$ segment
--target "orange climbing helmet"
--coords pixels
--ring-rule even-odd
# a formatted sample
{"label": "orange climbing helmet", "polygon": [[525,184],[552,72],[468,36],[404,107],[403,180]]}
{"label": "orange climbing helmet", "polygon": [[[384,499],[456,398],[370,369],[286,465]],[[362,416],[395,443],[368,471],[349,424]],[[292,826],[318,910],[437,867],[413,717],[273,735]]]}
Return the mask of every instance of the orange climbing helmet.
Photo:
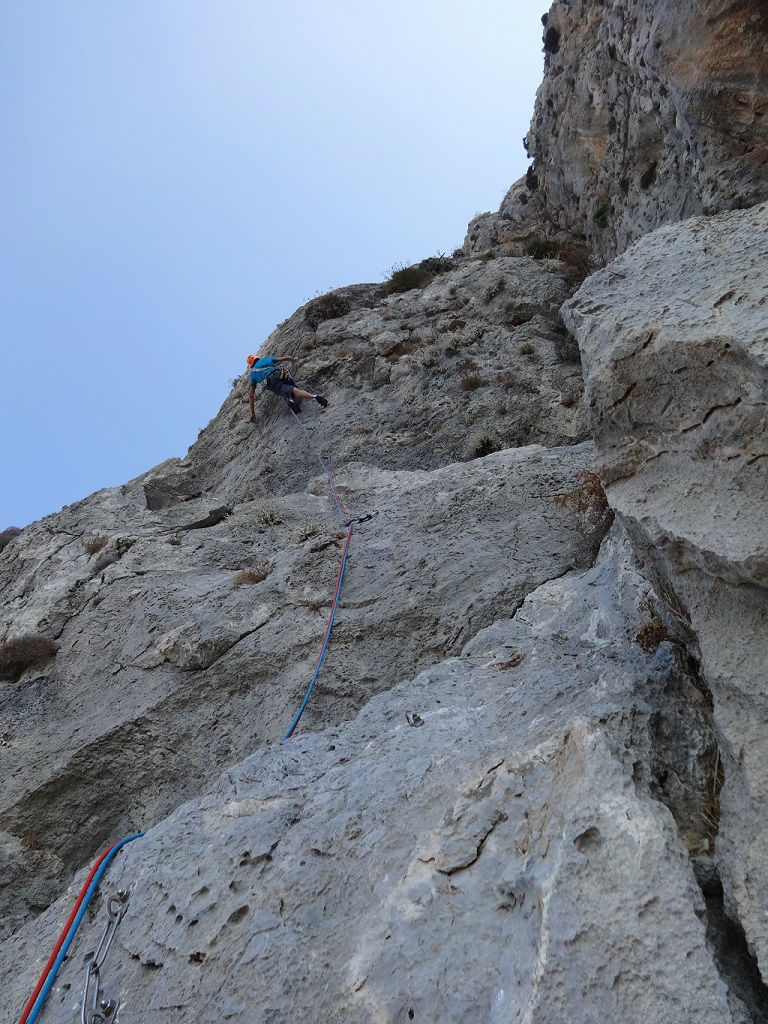
{"label": "orange climbing helmet", "polygon": [[257,356],[252,354],[247,356],[247,365],[252,368],[254,364],[257,360]]}

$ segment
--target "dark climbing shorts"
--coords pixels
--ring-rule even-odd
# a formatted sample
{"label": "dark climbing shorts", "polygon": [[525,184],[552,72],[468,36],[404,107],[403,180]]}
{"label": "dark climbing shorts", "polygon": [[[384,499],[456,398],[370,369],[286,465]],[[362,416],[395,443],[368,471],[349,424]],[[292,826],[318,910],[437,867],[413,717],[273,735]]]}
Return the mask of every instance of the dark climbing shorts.
{"label": "dark climbing shorts", "polygon": [[266,388],[280,397],[287,398],[291,396],[295,382],[291,376],[283,369],[274,371],[267,376],[265,383]]}

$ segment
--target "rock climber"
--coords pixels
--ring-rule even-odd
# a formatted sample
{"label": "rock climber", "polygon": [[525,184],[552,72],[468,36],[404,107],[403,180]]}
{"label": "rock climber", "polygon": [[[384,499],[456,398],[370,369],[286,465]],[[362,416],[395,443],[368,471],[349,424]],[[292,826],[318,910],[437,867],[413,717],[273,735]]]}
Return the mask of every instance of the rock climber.
{"label": "rock climber", "polygon": [[328,405],[327,399],[319,394],[314,394],[298,388],[292,376],[279,364],[293,362],[295,357],[288,356],[278,357],[270,356],[259,358],[254,355],[248,355],[247,362],[250,371],[249,402],[251,422],[255,422],[254,398],[256,385],[260,384],[277,395],[283,397],[291,410],[295,413],[301,412],[301,399],[313,399],[323,408]]}

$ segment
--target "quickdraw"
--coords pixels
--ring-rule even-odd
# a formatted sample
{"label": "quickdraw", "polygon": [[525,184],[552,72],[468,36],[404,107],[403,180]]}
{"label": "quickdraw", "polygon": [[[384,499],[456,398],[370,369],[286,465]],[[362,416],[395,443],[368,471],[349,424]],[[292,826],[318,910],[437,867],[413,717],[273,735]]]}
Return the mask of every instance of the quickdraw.
{"label": "quickdraw", "polygon": [[119,924],[126,912],[130,892],[120,889],[115,896],[108,898],[107,909],[108,920],[98,946],[91,961],[86,965],[84,986],[81,1007],[81,1024],[115,1024],[117,1017],[118,1002],[114,999],[101,998],[101,969],[108,954]]}
{"label": "quickdraw", "polygon": [[[34,1024],[38,1017],[54,984],[59,970],[66,956],[89,904],[99,885],[101,879],[116,855],[124,846],[142,837],[145,833],[139,832],[115,843],[102,853],[94,864],[78,896],[56,944],[20,1017],[19,1024]],[[100,958],[102,963],[105,955],[103,951]]]}
{"label": "quickdraw", "polygon": [[363,523],[372,519],[378,515],[378,510],[374,510],[374,511],[363,516],[358,516],[349,521],[352,523],[358,524]]}

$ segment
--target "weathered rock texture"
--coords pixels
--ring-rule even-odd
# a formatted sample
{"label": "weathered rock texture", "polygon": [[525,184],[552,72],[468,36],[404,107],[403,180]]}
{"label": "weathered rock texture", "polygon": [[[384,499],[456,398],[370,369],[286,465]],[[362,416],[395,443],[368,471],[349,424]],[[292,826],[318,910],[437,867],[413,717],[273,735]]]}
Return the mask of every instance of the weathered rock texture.
{"label": "weathered rock texture", "polygon": [[[125,486],[104,491],[24,530],[2,553],[3,640],[35,632],[56,640],[59,648],[54,664],[30,669],[1,692],[4,788],[0,804],[3,875],[1,935],[50,903],[67,877],[113,835],[157,820],[210,783],[211,774],[279,736],[290,722],[319,650],[344,535],[323,475],[305,491],[301,482],[321,470],[300,426],[281,401],[268,393],[259,396],[259,423],[249,424],[245,382],[241,380],[184,461],[171,460]],[[296,374],[329,391],[331,406],[306,411],[305,420],[335,470],[339,492],[351,515],[378,510],[377,520],[355,533],[331,672],[325,674],[305,722],[311,728],[351,715],[376,693],[454,651],[499,615],[509,614],[534,586],[592,558],[589,530],[555,500],[578,485],[578,474],[589,467],[590,446],[563,447],[583,437],[580,367],[567,349],[557,311],[569,290],[557,268],[526,259],[458,260],[427,288],[387,297],[365,287],[348,290],[349,314],[310,327],[304,308],[278,329],[267,344],[301,356]],[[508,448],[534,439],[556,447]],[[508,449],[481,462],[474,458],[502,447]]]}
{"label": "weathered rock texture", "polygon": [[768,964],[768,933],[764,919],[768,898],[768,821],[764,795],[768,788],[768,749],[764,727],[768,717],[768,368],[766,256],[768,252],[768,204],[750,210],[663,228],[641,241],[602,272],[594,275],[565,308],[565,316],[578,335],[584,356],[588,399],[600,454],[599,467],[612,506],[621,514],[653,571],[663,582],[668,605],[694,634],[704,676],[712,689],[724,774],[717,856],[729,906],[741,921],[763,972]]}
{"label": "weathered rock texture", "polygon": [[546,238],[557,230],[588,238],[595,253],[604,261],[656,226],[694,215],[747,207],[768,198],[768,13],[762,0],[683,0],[661,3],[650,0],[558,0],[544,18],[545,70],[526,144],[533,161],[528,184],[538,187],[536,220],[531,220],[532,204],[519,208],[519,197],[525,194],[524,181],[509,194],[499,213],[473,220],[466,241],[475,252],[496,244],[505,236],[529,236],[533,227]]}
{"label": "weathered rock texture", "polygon": [[[15,1022],[91,860],[109,841],[141,828],[149,833],[121,853],[87,918],[44,1013],[51,1024],[76,1018],[86,965],[105,925],[105,895],[123,885],[131,898],[101,979],[103,995],[117,998],[119,1022],[448,1022],[765,1024],[768,926],[766,683],[768,607],[766,266],[768,210],[764,207],[664,227],[627,249],[629,243],[660,223],[764,199],[766,16],[757,3],[556,2],[545,21],[546,65],[528,144],[536,163],[495,213],[472,221],[463,252],[419,264],[420,288],[358,285],[315,299],[274,330],[262,353],[297,356],[296,379],[330,398],[326,411],[310,403],[302,415],[351,515],[379,514],[355,527],[337,622],[319,682],[296,737],[279,745],[315,667],[346,533],[307,437],[281,401],[265,393],[250,424],[244,376],[187,454],[5,538],[0,549],[0,644],[19,639],[0,689],[0,1024]],[[626,248],[622,257],[583,283],[593,266]]]}
{"label": "weathered rock texture", "polygon": [[[628,545],[617,529],[594,570],[541,587],[525,601],[518,615],[480,632],[463,652],[375,699],[347,726],[266,749],[227,773],[205,798],[186,805],[126,851],[109,884],[133,890],[103,982],[106,992],[122,1000],[122,1022],[222,1020],[249,1022],[303,1020],[460,1022],[526,1020],[730,1021],[728,987],[720,977],[707,944],[704,903],[671,812],[657,798],[660,783],[649,766],[674,759],[693,803],[705,800],[716,749],[707,707],[678,650],[666,642],[650,657],[632,639],[648,616],[649,589],[634,568]],[[96,909],[47,1014],[51,1022],[68,1020],[78,1007],[82,959],[98,940],[106,912]],[[32,934],[52,935],[60,910],[26,930],[13,955],[19,995],[31,981]],[[674,709],[673,730],[660,733],[656,719]],[[405,716],[417,710],[424,725],[411,728]]]}
{"label": "weathered rock texture", "polygon": [[[33,871],[35,892],[48,874],[50,897],[60,888],[60,874],[89,858],[108,836],[159,817],[209,781],[211,768],[238,760],[261,742],[277,738],[288,725],[318,653],[345,531],[335,524],[324,477],[311,486],[317,494],[295,494],[269,505],[248,501],[210,530],[181,533],[177,522],[192,511],[188,503],[168,513],[164,530],[149,512],[134,517],[130,548],[117,562],[94,574],[80,538],[64,533],[68,516],[87,529],[87,509],[60,515],[54,532],[34,526],[10,559],[7,603],[18,608],[14,619],[57,634],[60,647],[54,666],[41,674],[33,669],[4,690],[2,758],[6,766],[0,821],[7,836],[5,873]],[[588,467],[589,447],[572,449],[509,451],[431,473],[346,468],[337,477],[341,499],[358,514],[378,509],[376,522],[356,530],[344,592],[345,613],[335,630],[333,666],[308,714],[307,726],[331,723],[353,712],[380,689],[459,648],[467,637],[517,605],[531,588],[583,561],[584,536],[575,517],[555,503],[557,495],[576,487],[578,470]],[[24,907],[45,905],[44,895],[26,894],[17,874],[2,918],[5,930],[26,913]],[[120,541],[108,504],[126,496],[103,491],[92,505],[93,527]],[[251,570],[264,581],[236,586],[238,574]],[[130,513],[123,503],[123,530]]]}

